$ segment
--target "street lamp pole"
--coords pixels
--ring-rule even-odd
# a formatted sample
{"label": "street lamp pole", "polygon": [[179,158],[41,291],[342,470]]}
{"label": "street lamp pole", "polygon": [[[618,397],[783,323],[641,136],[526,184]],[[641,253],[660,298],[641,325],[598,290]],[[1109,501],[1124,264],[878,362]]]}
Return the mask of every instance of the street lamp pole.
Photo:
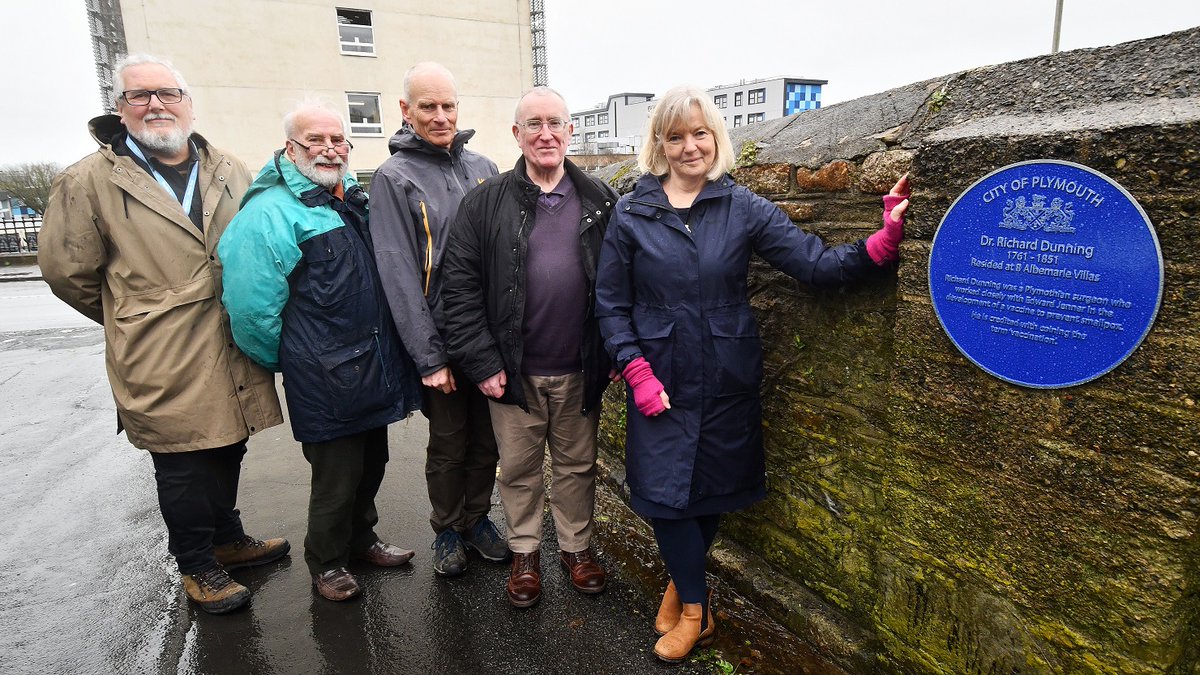
{"label": "street lamp pole", "polygon": [[1054,54],[1058,53],[1059,49],[1059,43],[1060,35],[1063,4],[1064,0],[1056,0],[1056,8],[1052,42],[1052,48],[1051,53]]}

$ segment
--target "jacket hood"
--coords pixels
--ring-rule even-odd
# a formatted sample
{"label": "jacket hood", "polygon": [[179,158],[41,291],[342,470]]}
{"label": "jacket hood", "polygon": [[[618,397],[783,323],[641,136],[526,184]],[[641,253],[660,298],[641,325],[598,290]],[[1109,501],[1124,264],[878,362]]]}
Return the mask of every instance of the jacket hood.
{"label": "jacket hood", "polygon": [[[118,115],[114,114],[105,114],[92,118],[88,123],[88,129],[94,140],[102,146],[112,146],[115,142],[124,137],[127,132]],[[199,149],[207,149],[208,141],[194,131],[190,137]]]}
{"label": "jacket hood", "polygon": [[409,125],[405,124],[389,139],[388,147],[392,155],[404,150],[411,150],[429,154],[446,156],[458,154],[466,144],[476,133],[474,129],[459,130],[456,134],[450,148],[446,149],[432,144],[418,135]]}
{"label": "jacket hood", "polygon": [[[241,202],[243,207],[255,196],[277,185],[283,185],[300,201],[309,206],[327,202],[326,194],[332,197],[328,190],[316,184],[301,173],[294,163],[284,154],[284,150],[275,150],[274,156],[264,166],[246,192]],[[353,192],[361,191],[361,187],[348,172],[342,179],[343,188],[348,199]]]}

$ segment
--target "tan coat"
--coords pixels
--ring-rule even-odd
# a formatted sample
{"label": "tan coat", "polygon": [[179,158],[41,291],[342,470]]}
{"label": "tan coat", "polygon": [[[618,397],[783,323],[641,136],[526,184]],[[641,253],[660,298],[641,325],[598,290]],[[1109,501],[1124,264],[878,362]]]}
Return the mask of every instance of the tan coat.
{"label": "tan coat", "polygon": [[192,137],[201,152],[197,198],[202,200],[203,234],[191,223],[177,200],[130,158],[113,153],[111,145],[117,117],[105,116],[92,120],[92,132],[103,147],[62,172],[54,181],[40,236],[39,264],[44,278],[58,297],[105,328],[107,370],[119,417],[133,445],[155,452],[180,452],[229,445],[283,421],[272,374],[256,365],[236,348],[222,303],[221,268],[216,256],[217,241],[236,212],[251,178],[241,161],[211,146],[196,134]]}

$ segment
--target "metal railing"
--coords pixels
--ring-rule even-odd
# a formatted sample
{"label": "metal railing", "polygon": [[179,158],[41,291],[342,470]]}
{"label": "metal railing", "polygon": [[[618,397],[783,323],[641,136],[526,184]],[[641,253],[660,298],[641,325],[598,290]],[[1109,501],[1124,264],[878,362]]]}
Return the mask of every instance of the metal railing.
{"label": "metal railing", "polygon": [[41,216],[28,216],[13,218],[0,218],[0,254],[9,253],[35,253],[38,249],[38,236],[42,223]]}

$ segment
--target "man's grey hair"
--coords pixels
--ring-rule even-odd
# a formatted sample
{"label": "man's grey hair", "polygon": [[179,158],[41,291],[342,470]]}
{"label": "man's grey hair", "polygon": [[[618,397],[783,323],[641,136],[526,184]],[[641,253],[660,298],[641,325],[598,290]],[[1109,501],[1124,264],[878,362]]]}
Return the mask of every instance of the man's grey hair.
{"label": "man's grey hair", "polygon": [[532,96],[556,96],[562,104],[563,120],[569,122],[570,120],[570,113],[565,99],[559,92],[554,89],[544,85],[539,85],[528,90],[521,96],[516,105],[514,113],[514,123],[519,125],[523,121],[520,119],[522,107],[526,99]]}
{"label": "man's grey hair", "polygon": [[113,103],[117,104],[125,89],[124,72],[127,68],[138,65],[151,64],[159,65],[167,69],[185,93],[189,92],[188,86],[183,76],[170,61],[164,58],[144,53],[126,54],[119,59],[114,67],[113,84]]}
{"label": "man's grey hair", "polygon": [[341,123],[344,134],[349,132],[349,128],[344,112],[326,99],[318,97],[308,97],[296,104],[283,118],[283,127],[285,134],[289,139],[294,137],[296,120],[299,115],[305,112],[316,111],[326,112],[336,117]]}
{"label": "man's grey hair", "polygon": [[412,79],[417,76],[428,73],[440,73],[448,78],[454,90],[456,99],[458,94],[458,87],[456,79],[449,69],[439,63],[431,61],[426,61],[415,64],[406,71],[403,77],[402,83],[403,91],[403,100],[410,104],[413,102],[411,88]]}

